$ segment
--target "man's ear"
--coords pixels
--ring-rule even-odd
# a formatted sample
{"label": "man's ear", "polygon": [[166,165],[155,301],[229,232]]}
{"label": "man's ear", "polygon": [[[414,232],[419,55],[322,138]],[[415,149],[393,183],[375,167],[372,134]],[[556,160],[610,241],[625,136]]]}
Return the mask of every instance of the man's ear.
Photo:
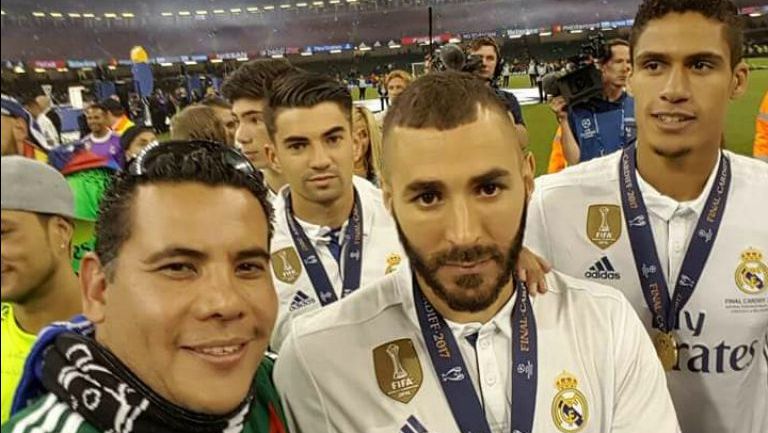
{"label": "man's ear", "polygon": [[81,294],[83,305],[83,314],[92,322],[96,324],[102,323],[106,317],[107,294],[106,292],[108,280],[107,271],[95,253],[92,252],[85,255],[80,264],[80,278]]}
{"label": "man's ear", "polygon": [[64,254],[67,258],[71,258],[71,247],[74,231],[73,223],[62,217],[58,216],[53,216],[48,221],[48,232],[50,237],[49,241],[53,248],[57,253]]}
{"label": "man's ear", "polygon": [[733,72],[733,76],[731,86],[731,100],[736,99],[742,96],[746,91],[748,86],[749,68],[747,64],[743,60],[740,63],[736,65]]}
{"label": "man's ear", "polygon": [[533,192],[535,183],[534,184],[535,167],[535,159],[532,152],[526,152],[523,157],[523,164],[522,171],[523,179],[527,197],[530,198]]}
{"label": "man's ear", "polygon": [[282,170],[279,159],[275,149],[275,144],[269,143],[264,144],[264,150],[268,165],[270,166],[270,168],[279,174],[282,174]]}

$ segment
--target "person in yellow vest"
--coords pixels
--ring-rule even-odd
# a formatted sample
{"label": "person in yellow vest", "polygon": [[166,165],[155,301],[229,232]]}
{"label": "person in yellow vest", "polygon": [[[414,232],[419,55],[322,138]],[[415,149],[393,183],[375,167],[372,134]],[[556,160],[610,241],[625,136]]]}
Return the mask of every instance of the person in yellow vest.
{"label": "person in yellow vest", "polygon": [[753,152],[755,157],[764,161],[768,162],[768,91],[766,91],[762,100],[756,122],[756,132]]}
{"label": "person in yellow vest", "polygon": [[2,157],[0,171],[3,186],[0,198],[1,203],[2,247],[0,254],[2,262],[2,323],[0,328],[2,383],[1,422],[5,423],[9,417],[14,393],[20,380],[26,358],[36,339],[36,334],[49,323],[68,319],[81,311],[79,284],[70,262],[75,215],[73,194],[63,175],[47,164],[17,155]]}
{"label": "person in yellow vest", "polygon": [[100,103],[105,109],[108,123],[116,135],[121,136],[129,128],[136,125],[127,116],[124,108],[120,102],[113,98],[106,98]]}

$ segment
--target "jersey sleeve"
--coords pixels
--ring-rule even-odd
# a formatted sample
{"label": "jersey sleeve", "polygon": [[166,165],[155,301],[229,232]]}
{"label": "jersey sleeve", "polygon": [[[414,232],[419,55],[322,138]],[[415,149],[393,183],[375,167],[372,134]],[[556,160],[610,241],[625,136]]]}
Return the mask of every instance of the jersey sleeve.
{"label": "jersey sleeve", "polygon": [[293,433],[331,433],[332,431],[322,393],[315,380],[302,353],[294,332],[289,332],[288,336],[284,342],[279,356],[275,365],[274,380],[282,401],[284,411],[288,424],[289,431]]}
{"label": "jersey sleeve", "polygon": [[615,367],[615,383],[612,433],[645,433],[649,432],[666,433],[680,433],[680,429],[674,407],[667,386],[666,376],[648,335],[640,320],[624,296],[615,320],[613,333],[616,343],[614,347]]}

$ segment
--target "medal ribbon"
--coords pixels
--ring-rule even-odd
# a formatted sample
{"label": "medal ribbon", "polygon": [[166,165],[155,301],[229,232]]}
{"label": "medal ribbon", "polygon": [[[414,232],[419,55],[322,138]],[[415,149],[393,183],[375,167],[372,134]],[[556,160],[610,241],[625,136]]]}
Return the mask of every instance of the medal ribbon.
{"label": "medal ribbon", "polygon": [[653,327],[667,334],[677,327],[677,322],[680,312],[691,297],[713,247],[721,224],[726,205],[731,177],[730,160],[721,153],[717,176],[708,196],[704,209],[699,218],[684,258],[671,300],[666,280],[661,267],[646,206],[639,188],[636,172],[636,149],[634,145],[623,150],[620,166],[620,189],[624,216],[638,274],[646,303],[653,315]]}
{"label": "medal ribbon", "polygon": [[[413,284],[414,300],[422,334],[443,391],[461,433],[491,433],[482,405],[473,386],[464,360],[451,330],[443,318],[423,295],[414,275]],[[512,366],[510,374],[512,385],[511,432],[531,433],[534,419],[537,388],[537,339],[535,318],[526,285],[521,282],[516,282],[517,297],[512,314]]]}
{"label": "medal ribbon", "polygon": [[[294,244],[322,306],[338,301],[332,284],[316,251],[302,228],[293,215],[290,191],[287,187],[284,195],[287,222]],[[343,262],[343,275],[342,298],[357,290],[360,284],[362,263],[363,229],[362,208],[358,192],[354,190],[354,205],[344,235],[344,242],[346,246],[346,253]]]}

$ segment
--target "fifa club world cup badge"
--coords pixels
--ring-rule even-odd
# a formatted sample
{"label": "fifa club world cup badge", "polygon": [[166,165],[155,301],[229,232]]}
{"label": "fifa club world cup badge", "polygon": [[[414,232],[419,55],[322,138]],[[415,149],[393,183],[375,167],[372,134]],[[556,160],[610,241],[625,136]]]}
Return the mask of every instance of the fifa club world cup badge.
{"label": "fifa club world cup badge", "polygon": [[601,204],[589,206],[587,217],[586,232],[588,238],[594,245],[603,250],[608,248],[616,242],[620,238],[622,230],[622,213],[619,205]]}
{"label": "fifa club world cup badge", "polygon": [[389,398],[407,404],[417,393],[421,386],[423,379],[423,374],[418,355],[411,339],[400,339],[385,343],[377,347],[373,351],[374,369],[380,390]]}

